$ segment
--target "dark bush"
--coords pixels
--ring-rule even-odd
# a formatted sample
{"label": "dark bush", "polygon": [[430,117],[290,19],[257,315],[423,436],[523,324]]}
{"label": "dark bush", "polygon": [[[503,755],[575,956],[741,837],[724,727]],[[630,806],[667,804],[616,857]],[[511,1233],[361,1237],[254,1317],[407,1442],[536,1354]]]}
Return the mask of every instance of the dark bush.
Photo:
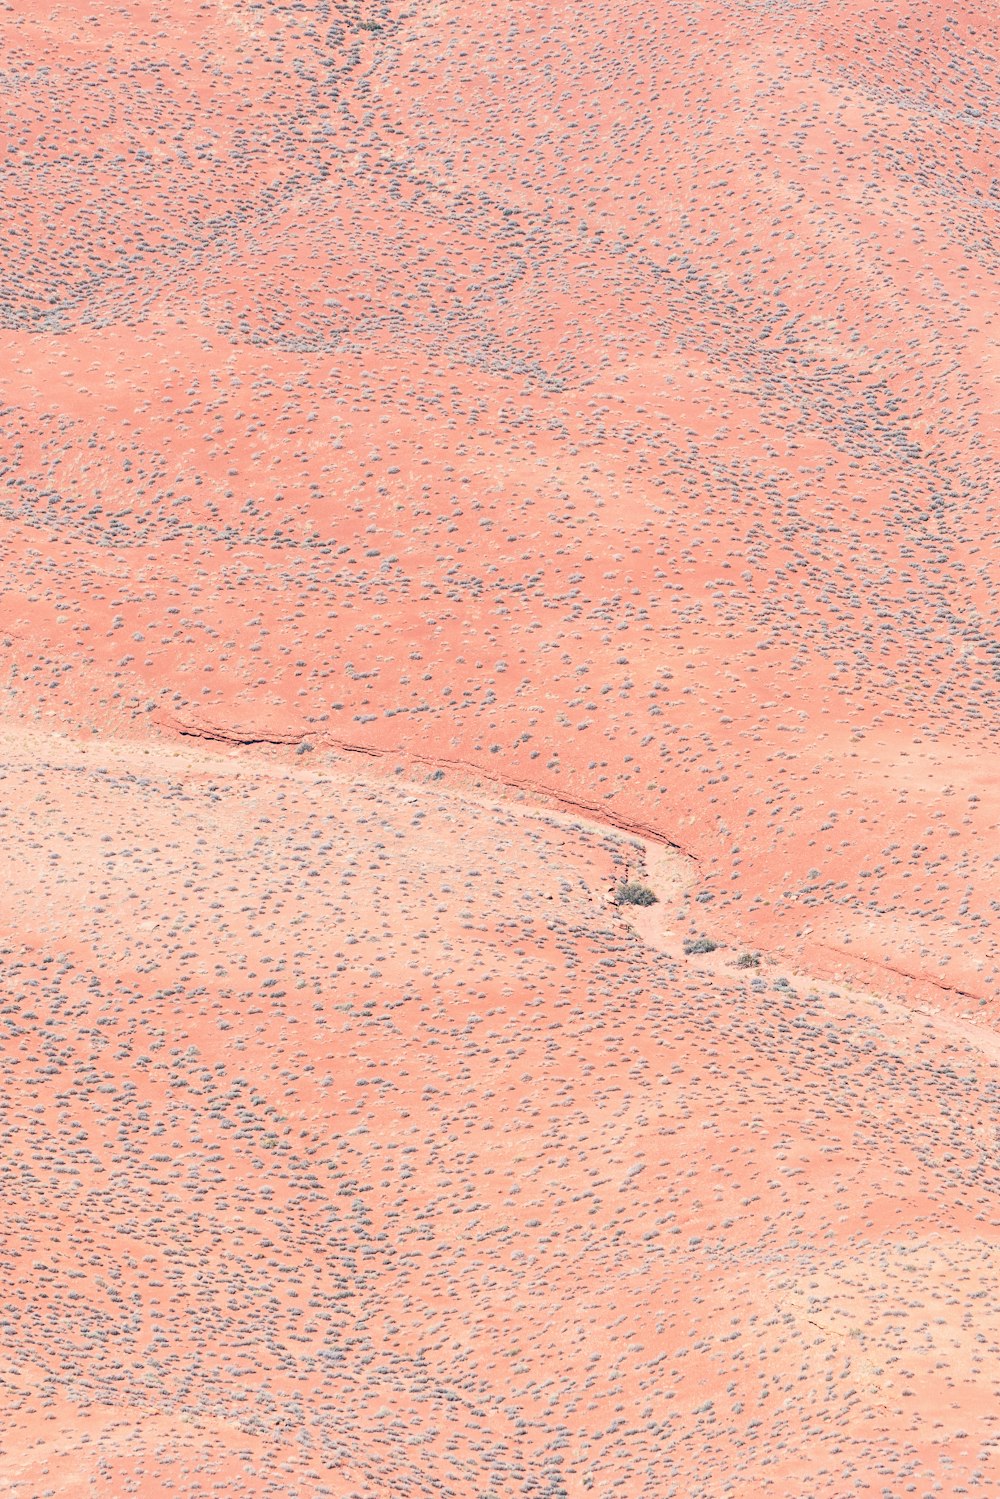
{"label": "dark bush", "polygon": [[650,888],[636,881],[627,881],[619,884],[615,896],[615,903],[619,905],[628,905],[647,906],[656,902],[656,896]]}
{"label": "dark bush", "polygon": [[758,954],[750,952],[743,952],[736,960],[736,967],[742,969],[756,968],[760,966],[760,958]]}

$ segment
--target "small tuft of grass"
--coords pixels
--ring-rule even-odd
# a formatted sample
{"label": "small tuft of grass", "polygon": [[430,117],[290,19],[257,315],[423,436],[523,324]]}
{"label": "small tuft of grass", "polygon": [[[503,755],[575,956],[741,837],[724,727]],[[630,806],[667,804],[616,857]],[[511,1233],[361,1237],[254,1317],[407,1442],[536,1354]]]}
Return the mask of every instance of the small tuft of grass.
{"label": "small tuft of grass", "polygon": [[615,895],[615,904],[620,905],[648,906],[656,902],[656,895],[648,886],[636,881],[625,881],[618,885]]}
{"label": "small tuft of grass", "polygon": [[735,967],[742,969],[758,968],[760,965],[760,954],[751,952],[744,952],[737,957]]}

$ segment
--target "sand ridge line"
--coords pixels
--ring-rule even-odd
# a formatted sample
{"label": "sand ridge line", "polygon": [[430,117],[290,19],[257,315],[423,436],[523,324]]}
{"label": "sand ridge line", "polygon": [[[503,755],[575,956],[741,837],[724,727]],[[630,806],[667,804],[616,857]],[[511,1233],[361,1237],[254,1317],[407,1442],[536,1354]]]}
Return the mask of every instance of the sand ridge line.
{"label": "sand ridge line", "polygon": [[[167,750],[171,741],[152,742],[126,736],[102,737],[89,741],[66,733],[0,728],[0,764],[11,765],[5,738],[22,751],[36,745],[40,752],[34,765],[51,771],[93,769],[93,761],[82,758],[76,766],[54,764],[50,751],[75,747],[83,757],[92,749],[102,761],[113,760],[148,773],[147,759],[164,760],[155,749],[166,750],[196,773],[246,774],[249,768],[237,751],[293,748],[308,742],[313,748],[380,761],[391,757],[405,765],[435,768],[447,765],[467,772],[497,789],[525,792],[559,804],[555,807],[524,805],[482,795],[471,786],[435,785],[435,793],[485,805],[493,805],[538,819],[577,825],[595,836],[625,836],[652,843],[697,864],[697,858],[668,837],[641,825],[607,821],[587,815],[602,810],[582,801],[561,797],[533,783],[497,778],[470,760],[421,755],[405,749],[360,745],[326,736],[304,735],[278,737],[279,731],[238,730],[229,732],[209,726],[169,724],[190,743]],[[270,758],[253,761],[252,775],[311,781],[340,780],[327,761],[321,770]],[[228,745],[233,757],[212,753],[211,745]],[[425,783],[403,780],[415,793],[427,791]],[[166,720],[154,718],[159,727],[168,727]]]}
{"label": "sand ridge line", "polygon": [[877,966],[897,975],[905,980],[924,983],[932,983],[937,988],[973,1003],[977,1001],[978,996],[958,985],[951,984],[941,979],[929,979],[926,975],[915,973],[883,959],[876,964],[874,960],[858,957],[847,950],[829,943],[821,942],[814,945],[835,955],[838,959],[853,962],[863,961]]}
{"label": "sand ridge line", "polygon": [[[589,824],[589,830],[602,836],[616,831],[644,844],[643,860],[649,866],[653,847],[674,853],[686,860],[696,876],[684,898],[689,900],[703,883],[702,865],[697,855],[673,838],[641,821],[617,817],[609,810],[582,799],[568,797],[529,779],[493,775],[474,761],[381,745],[366,745],[337,736],[255,727],[244,728],[157,715],[153,719],[160,728],[206,744],[226,744],[233,750],[261,748],[292,748],[304,744],[346,755],[356,755],[379,762],[391,757],[405,764],[436,768],[446,766],[490,783],[500,791],[519,791],[556,804],[561,814]],[[820,940],[808,944],[815,953],[828,952],[838,963],[849,962],[871,972],[873,981],[894,975],[908,982],[922,984],[972,1003],[978,997],[963,988],[924,974],[913,973],[893,963],[852,953]],[[734,934],[723,921],[714,923],[715,933],[722,941],[757,950],[771,964],[783,968],[780,951]],[[676,955],[683,937],[678,929],[665,944],[645,929],[638,931],[643,940]],[[461,799],[483,802],[470,788],[450,789]],[[805,966],[806,981],[816,984],[825,980]],[[907,1006],[908,1013],[938,1013],[919,1005]],[[285,772],[311,780],[311,774],[288,766]],[[986,1039],[973,1043],[988,1054],[994,1054]],[[530,814],[543,817],[553,810],[539,807]],[[981,1035],[984,1028],[969,1020],[974,1035]],[[795,965],[795,971],[801,979],[804,971]],[[638,930],[630,917],[628,924]],[[415,790],[425,789],[417,782]]]}
{"label": "sand ridge line", "polygon": [[[434,795],[518,814],[519,818],[586,832],[599,837],[628,837],[639,844],[636,862],[647,871],[661,898],[649,909],[614,907],[616,914],[644,944],[676,959],[683,956],[684,933],[675,915],[664,925],[663,881],[674,881],[676,900],[686,906],[695,891],[696,860],[665,837],[644,838],[640,833],[589,817],[570,799],[557,808],[506,801],[471,786],[434,784]],[[312,783],[316,787],[343,779],[330,764],[314,768],[287,763],[285,757],[254,758],[251,766],[239,750],[290,746],[265,737],[238,741],[193,732],[182,748],[163,749],[182,762],[176,771],[190,775],[242,775]],[[47,771],[86,771],[94,768],[85,757],[91,746],[98,752],[104,769],[109,761],[119,769],[150,770],[149,759],[164,761],[146,741],[124,737],[89,742],[60,733],[0,729],[0,763],[8,764],[5,740],[40,750],[75,747],[81,755],[80,764],[60,766],[44,760]],[[909,1005],[871,991],[855,980],[837,979],[843,997],[868,1004],[908,1026],[920,1017],[926,1024],[992,1059],[1000,1062],[1000,1037],[973,1019],[956,1018],[924,1004]],[[791,982],[817,987],[830,979],[742,938],[735,942],[722,926],[713,923],[713,934],[721,940],[718,953],[698,958],[707,971],[729,972],[732,964],[720,954],[730,946],[758,951],[764,967],[745,976],[788,977]],[[495,788],[529,792],[531,787],[499,780],[470,762],[415,755],[404,750],[394,757],[412,765],[450,764],[491,782]],[[315,738],[316,746],[380,761],[395,754],[387,747],[353,746],[350,742]],[[820,941],[811,946],[872,969],[873,973],[899,971],[902,978],[914,977],[872,959],[861,959]],[[393,784],[416,795],[428,792],[426,783],[396,778]],[[231,754],[223,757],[209,746],[226,742]],[[823,995],[823,1008],[835,1008],[833,996]],[[539,795],[556,801],[544,789]],[[667,867],[683,860],[681,869]],[[683,879],[684,890],[675,887]]]}
{"label": "sand ridge line", "polygon": [[599,825],[606,823],[619,831],[681,852],[701,871],[700,858],[677,839],[644,822],[617,816],[614,812],[586,799],[567,796],[530,779],[494,775],[474,761],[457,757],[422,754],[411,749],[362,744],[335,736],[287,733],[277,730],[242,729],[158,717],[154,720],[162,727],[172,728],[187,737],[248,747],[260,745],[290,746],[308,743],[318,747],[380,759],[392,756],[428,767],[447,766],[465,771],[504,787],[524,791],[554,801],[566,811],[597,816]]}
{"label": "sand ridge line", "polygon": [[[282,735],[281,731],[237,729],[174,720],[169,725],[186,736],[242,746],[313,743],[318,747],[377,760],[392,756],[405,762],[432,767],[448,766],[510,790],[517,790],[557,804],[566,813],[595,820],[596,828],[613,828],[645,843],[648,863],[650,846],[671,850],[687,859],[696,873],[696,884],[704,889],[707,885],[700,857],[677,839],[642,821],[618,816],[610,809],[581,798],[569,797],[530,779],[495,775],[474,761],[458,757],[424,755],[411,749],[362,744],[336,736]],[[979,997],[970,991],[927,974],[913,972],[890,962],[854,954],[828,943],[813,940],[808,947],[829,952],[840,962],[859,963],[875,975],[894,975],[910,983],[925,985],[973,1004]],[[723,920],[716,928],[719,935],[728,940],[737,940]],[[744,947],[756,945],[743,934],[738,940]],[[166,720],[157,720],[166,727]]]}

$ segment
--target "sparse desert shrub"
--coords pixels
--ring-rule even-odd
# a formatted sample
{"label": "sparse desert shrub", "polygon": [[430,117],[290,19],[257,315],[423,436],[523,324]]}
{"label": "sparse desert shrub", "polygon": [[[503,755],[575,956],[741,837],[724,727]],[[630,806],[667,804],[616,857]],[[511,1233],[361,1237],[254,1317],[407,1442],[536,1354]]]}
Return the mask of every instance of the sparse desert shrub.
{"label": "sparse desert shrub", "polygon": [[709,937],[702,936],[695,939],[689,939],[684,942],[684,952],[688,955],[695,955],[709,953],[715,951],[719,944]]}
{"label": "sparse desert shrub", "polygon": [[736,960],[736,967],[742,969],[756,968],[760,966],[760,959],[759,954],[748,952],[743,952]]}
{"label": "sparse desert shrub", "polygon": [[647,906],[656,902],[656,897],[654,893],[648,886],[636,881],[627,881],[619,884],[615,894],[615,903],[619,905],[628,905]]}

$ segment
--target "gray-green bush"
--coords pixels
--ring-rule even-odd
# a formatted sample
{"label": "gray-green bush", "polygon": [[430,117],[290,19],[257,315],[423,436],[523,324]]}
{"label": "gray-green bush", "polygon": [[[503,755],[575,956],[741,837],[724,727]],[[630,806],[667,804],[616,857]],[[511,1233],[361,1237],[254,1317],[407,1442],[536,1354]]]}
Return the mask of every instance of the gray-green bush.
{"label": "gray-green bush", "polygon": [[615,894],[615,903],[619,905],[628,905],[647,906],[655,903],[657,898],[654,893],[648,886],[636,881],[627,881],[619,884]]}

